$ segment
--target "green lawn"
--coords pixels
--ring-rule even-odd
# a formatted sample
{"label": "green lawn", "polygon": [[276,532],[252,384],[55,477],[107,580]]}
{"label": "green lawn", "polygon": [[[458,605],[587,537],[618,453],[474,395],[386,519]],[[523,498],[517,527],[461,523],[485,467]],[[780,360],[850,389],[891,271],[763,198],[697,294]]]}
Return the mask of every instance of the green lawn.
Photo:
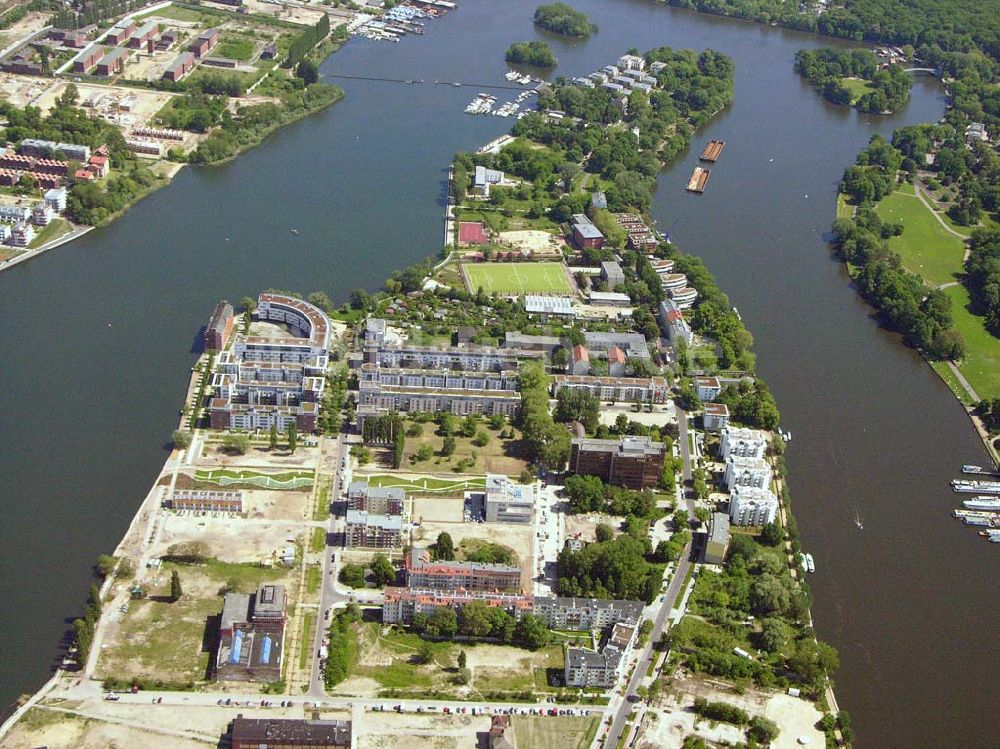
{"label": "green lawn", "polygon": [[299,650],[299,668],[304,670],[307,666],[308,660],[315,634],[316,614],[311,611],[306,611],[303,617],[303,635]]}
{"label": "green lawn", "polygon": [[458,480],[446,480],[427,477],[410,479],[394,475],[375,475],[368,477],[369,484],[374,487],[401,487],[408,492],[433,493],[446,493],[459,492],[467,490],[485,488],[485,478],[470,478]]}
{"label": "green lawn", "polygon": [[879,216],[886,221],[901,222],[905,227],[902,236],[891,238],[889,242],[890,249],[899,254],[906,269],[921,276],[931,285],[935,286],[954,281],[963,268],[964,242],[947,231],[937,220],[932,212],[918,198],[906,195],[897,191],[889,195],[879,203],[876,209]]}
{"label": "green lawn", "polygon": [[321,581],[322,572],[321,567],[317,564],[311,564],[306,567],[305,581],[307,593],[312,594],[316,593],[319,589]]}
{"label": "green lawn", "polygon": [[851,93],[851,105],[855,103],[865,94],[875,89],[870,82],[860,78],[850,77],[841,78],[841,82]]}
{"label": "green lawn", "polygon": [[246,61],[250,60],[254,53],[256,46],[253,41],[239,36],[224,36],[214,53],[217,56],[242,61]]}
{"label": "green lawn", "polygon": [[563,264],[554,262],[541,262],[537,263],[497,263],[463,264],[462,268],[466,278],[470,292],[474,292],[481,286],[486,293],[515,294],[531,293],[542,294],[571,294],[573,290],[566,275]]}
{"label": "green lawn", "polygon": [[957,367],[981,398],[1000,397],[1000,340],[988,332],[983,318],[972,314],[967,308],[970,301],[967,290],[959,285],[943,290],[952,299],[952,313],[955,325],[965,339],[967,350],[966,356]]}
{"label": "green lawn", "polygon": [[237,483],[243,483],[256,485],[269,489],[293,489],[311,485],[313,481],[313,471],[288,471],[274,474],[251,470],[211,469],[209,470],[196,470],[195,480],[201,482],[210,482],[222,485]]}
{"label": "green lawn", "polygon": [[29,243],[29,249],[34,249],[42,246],[72,231],[72,225],[67,221],[63,219],[55,219],[35,235],[34,239]]}
{"label": "green lawn", "polygon": [[515,736],[519,746],[531,747],[535,749],[583,749],[591,744],[600,724],[600,718],[595,716],[589,717],[562,717],[556,718],[536,716],[519,717],[513,724]]}

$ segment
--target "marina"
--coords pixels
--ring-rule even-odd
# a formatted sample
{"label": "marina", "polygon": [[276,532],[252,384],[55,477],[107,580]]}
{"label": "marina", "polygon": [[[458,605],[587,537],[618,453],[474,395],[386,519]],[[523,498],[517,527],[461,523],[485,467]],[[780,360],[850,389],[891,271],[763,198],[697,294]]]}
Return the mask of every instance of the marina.
{"label": "marina", "polygon": [[688,192],[702,193],[706,190],[707,183],[711,173],[708,169],[698,166],[693,171],[686,188]]}
{"label": "marina", "polygon": [[445,0],[412,0],[406,3],[395,6],[379,17],[360,16],[350,24],[349,31],[354,35],[377,41],[398,42],[405,34],[423,35],[425,31],[424,20],[439,17],[458,6]]}
{"label": "marina", "polygon": [[699,157],[701,161],[713,162],[717,161],[721,154],[725,146],[725,141],[721,140],[711,140],[706,146]]}
{"label": "marina", "polygon": [[1000,481],[981,481],[956,479],[951,482],[953,490],[958,493],[968,493],[979,494],[1000,495]]}

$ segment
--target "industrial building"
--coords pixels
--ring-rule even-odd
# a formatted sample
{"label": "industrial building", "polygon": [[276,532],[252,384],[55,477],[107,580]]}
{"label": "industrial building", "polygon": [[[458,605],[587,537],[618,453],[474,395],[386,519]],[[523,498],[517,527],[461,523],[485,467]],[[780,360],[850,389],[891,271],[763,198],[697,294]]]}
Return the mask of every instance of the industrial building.
{"label": "industrial building", "polygon": [[164,504],[171,509],[179,511],[185,510],[197,512],[221,512],[242,514],[244,510],[244,494],[240,491],[194,490],[174,490]]}
{"label": "industrial building", "polygon": [[234,319],[234,311],[232,305],[227,301],[223,300],[218,303],[206,328],[203,338],[203,343],[205,351],[220,351],[226,347],[233,329]]}
{"label": "industrial building", "polygon": [[265,583],[259,586],[255,594],[227,593],[225,597],[220,622],[219,643],[215,664],[215,677],[219,680],[268,682],[280,680],[284,640],[286,593],[283,585]]}
{"label": "industrial building", "polygon": [[352,721],[339,720],[262,718],[248,719],[238,715],[231,723],[229,729],[229,746],[233,749],[350,749],[352,745]]}

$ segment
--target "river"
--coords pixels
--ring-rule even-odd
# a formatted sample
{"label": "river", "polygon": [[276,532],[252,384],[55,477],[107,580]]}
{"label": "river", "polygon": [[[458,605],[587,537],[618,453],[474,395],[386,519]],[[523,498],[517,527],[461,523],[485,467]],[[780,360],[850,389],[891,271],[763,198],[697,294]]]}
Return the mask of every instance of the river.
{"label": "river", "polygon": [[[113,548],[161,466],[192,363],[198,333],[219,297],[235,300],[267,287],[328,293],[339,302],[355,287],[375,288],[390,271],[439,251],[446,170],[453,151],[474,148],[507,130],[512,120],[461,114],[478,88],[432,84],[436,80],[503,84],[503,50],[513,41],[540,37],[531,24],[534,2],[463,0],[460,9],[428,24],[428,34],[392,44],[353,40],[323,65],[322,73],[424,79],[416,85],[338,79],[348,97],[332,109],[282,130],[260,147],[219,168],[190,168],[112,225],[0,275],[0,348],[5,355],[0,396],[0,490],[6,515],[0,529],[0,600],[4,600],[0,703],[37,688],[51,669],[64,624],[81,610],[95,557]],[[962,410],[928,366],[875,325],[824,245],[840,173],[873,133],[940,117],[945,103],[936,81],[919,77],[908,106],[892,117],[873,117],[828,105],[792,72],[794,51],[835,42],[632,0],[576,0],[601,30],[585,43],[549,39],[560,62],[556,75],[580,75],[610,62],[632,47],[713,47],[735,58],[736,102],[695,138],[721,137],[729,143],[704,196],[691,196],[682,189],[698,154],[694,148],[663,173],[653,209],[661,228],[673,227],[674,242],[705,259],[755,335],[760,371],[774,390],[793,438],[787,463],[804,547],[816,557],[814,612],[820,636],[838,646],[843,664],[836,678],[840,706],[852,712],[861,747],[987,746],[993,740],[988,713],[1000,657],[983,636],[983,625],[1000,617],[991,577],[996,551],[951,519],[947,482],[961,463],[986,459]],[[865,520],[864,532],[853,526],[855,504]]]}

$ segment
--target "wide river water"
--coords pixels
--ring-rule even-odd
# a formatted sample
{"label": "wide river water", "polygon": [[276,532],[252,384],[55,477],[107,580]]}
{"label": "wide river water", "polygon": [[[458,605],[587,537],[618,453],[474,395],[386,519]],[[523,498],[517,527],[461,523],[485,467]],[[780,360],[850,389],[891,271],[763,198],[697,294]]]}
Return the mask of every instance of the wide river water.
{"label": "wide river water", "polygon": [[[326,292],[339,302],[355,287],[376,288],[389,272],[440,250],[446,169],[455,150],[473,149],[507,130],[513,121],[461,113],[478,88],[433,85],[434,80],[503,84],[503,51],[513,41],[539,37],[530,21],[536,2],[463,0],[460,9],[428,24],[428,34],[392,44],[353,40],[324,64],[323,73],[425,80],[422,86],[340,79],[348,97],[330,110],[286,129],[223,168],[185,168],[171,186],[144,200],[115,224],[0,275],[0,347],[5,359],[0,390],[0,487],[5,516],[0,528],[0,594],[5,618],[0,640],[0,704],[38,687],[51,671],[66,621],[80,612],[95,558],[113,548],[159,470],[180,407],[198,333],[219,298],[238,299],[267,287]],[[927,365],[874,324],[825,244],[839,176],[872,134],[941,117],[945,101],[936,80],[919,77],[908,106],[892,117],[873,117],[828,105],[792,72],[797,49],[835,43],[792,32],[666,8],[640,0],[575,0],[601,30],[585,43],[551,40],[563,76],[586,74],[634,47],[716,48],[736,60],[736,103],[696,137],[696,145],[663,173],[653,212],[662,228],[673,227],[674,242],[705,259],[755,335],[760,372],[772,386],[793,437],[787,462],[803,544],[816,558],[814,613],[820,635],[838,647],[843,664],[836,678],[839,703],[853,714],[860,747],[995,746],[991,718],[1000,659],[987,628],[1000,619],[1000,600],[995,593],[995,550],[948,516],[955,502],[946,484],[960,464],[987,460],[961,408]],[[683,191],[699,147],[710,136],[728,141],[705,196]],[[854,527],[855,505],[865,520],[863,532]]]}

